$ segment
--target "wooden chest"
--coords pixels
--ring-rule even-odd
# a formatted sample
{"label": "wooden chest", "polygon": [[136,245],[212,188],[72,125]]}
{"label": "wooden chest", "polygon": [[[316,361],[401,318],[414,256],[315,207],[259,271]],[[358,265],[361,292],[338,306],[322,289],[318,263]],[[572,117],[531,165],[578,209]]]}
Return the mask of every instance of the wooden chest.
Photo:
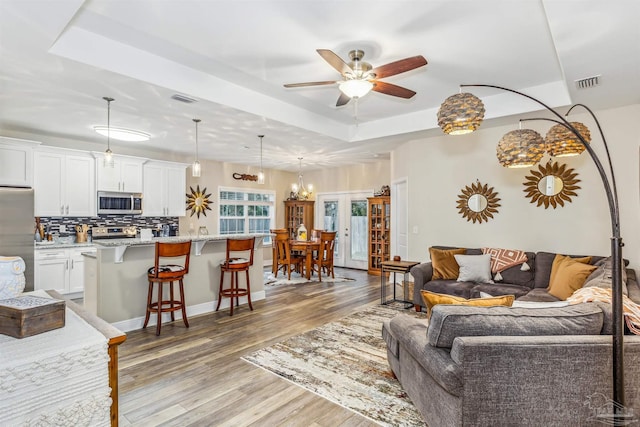
{"label": "wooden chest", "polygon": [[22,295],[17,297],[3,300],[0,300],[0,333],[17,338],[22,338],[31,336],[65,326],[65,301],[29,295]]}

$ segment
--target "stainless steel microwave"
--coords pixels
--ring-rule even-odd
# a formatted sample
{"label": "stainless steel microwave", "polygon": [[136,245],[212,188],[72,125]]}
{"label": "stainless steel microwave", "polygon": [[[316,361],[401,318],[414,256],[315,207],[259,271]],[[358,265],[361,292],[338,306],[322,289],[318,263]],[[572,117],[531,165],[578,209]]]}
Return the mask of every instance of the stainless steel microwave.
{"label": "stainless steel microwave", "polygon": [[109,192],[98,192],[97,199],[97,214],[142,214],[143,202],[143,198],[141,193]]}

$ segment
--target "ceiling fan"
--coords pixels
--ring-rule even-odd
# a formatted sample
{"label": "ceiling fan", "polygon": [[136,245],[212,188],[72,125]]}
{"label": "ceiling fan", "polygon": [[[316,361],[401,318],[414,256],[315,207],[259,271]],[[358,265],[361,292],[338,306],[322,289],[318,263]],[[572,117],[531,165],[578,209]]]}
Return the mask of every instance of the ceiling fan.
{"label": "ceiling fan", "polygon": [[374,68],[368,63],[362,60],[365,53],[361,50],[351,50],[348,55],[351,61],[347,64],[335,53],[327,49],[316,49],[320,56],[342,75],[342,80],[325,81],[285,84],[284,87],[289,88],[338,84],[341,93],[335,106],[341,106],[346,104],[353,98],[362,97],[372,90],[384,94],[408,99],[414,96],[416,92],[397,85],[377,80],[399,74],[418,68],[427,64],[426,59],[420,55],[403,59]]}

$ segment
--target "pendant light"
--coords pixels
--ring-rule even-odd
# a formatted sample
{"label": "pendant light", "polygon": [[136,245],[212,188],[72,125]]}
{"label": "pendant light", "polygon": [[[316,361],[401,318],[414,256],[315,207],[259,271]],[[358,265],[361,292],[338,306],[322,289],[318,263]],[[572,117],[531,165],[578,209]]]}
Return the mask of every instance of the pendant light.
{"label": "pendant light", "polygon": [[302,169],[302,163],[303,157],[298,157],[299,165],[298,182],[293,184],[292,185],[292,190],[291,199],[296,200],[308,200],[312,196],[313,192],[313,186],[309,183],[308,188],[304,185]]}
{"label": "pendant light", "polygon": [[201,175],[201,167],[200,163],[198,159],[198,123],[202,120],[198,119],[192,119],[195,124],[195,140],[196,144],[195,159],[192,165],[192,177],[200,177]]}
{"label": "pendant light", "polygon": [[260,171],[258,175],[258,179],[257,183],[260,184],[264,184],[265,182],[265,175],[263,169],[263,139],[264,135],[257,135],[260,139]]}
{"label": "pendant light", "polygon": [[110,148],[110,103],[115,99],[108,97],[103,97],[104,100],[107,101],[107,131],[106,133],[108,146],[106,152],[105,150],[104,165],[106,167],[114,167],[113,153]]}

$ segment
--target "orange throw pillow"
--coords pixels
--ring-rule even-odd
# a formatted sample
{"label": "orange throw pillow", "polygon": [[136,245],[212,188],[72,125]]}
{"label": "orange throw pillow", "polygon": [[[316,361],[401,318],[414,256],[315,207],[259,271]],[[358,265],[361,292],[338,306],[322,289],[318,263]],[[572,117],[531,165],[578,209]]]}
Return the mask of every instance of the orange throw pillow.
{"label": "orange throw pillow", "polygon": [[587,264],[591,259],[591,257],[579,258],[572,258],[560,255],[556,255],[552,267],[549,285],[547,289],[548,293],[562,300],[565,300],[584,285],[585,281],[593,271],[597,269],[597,266]]}
{"label": "orange throw pillow", "polygon": [[466,253],[466,249],[462,248],[449,250],[434,249],[432,246],[429,250],[433,270],[432,279],[457,279],[459,275],[459,266],[454,257],[456,254],[461,255]]}
{"label": "orange throw pillow", "polygon": [[427,318],[430,318],[433,307],[439,304],[464,305],[489,307],[494,306],[511,306],[515,298],[515,295],[505,295],[486,298],[481,298],[467,299],[460,297],[445,294],[441,294],[428,291],[422,289],[421,294],[424,302],[427,307]]}

